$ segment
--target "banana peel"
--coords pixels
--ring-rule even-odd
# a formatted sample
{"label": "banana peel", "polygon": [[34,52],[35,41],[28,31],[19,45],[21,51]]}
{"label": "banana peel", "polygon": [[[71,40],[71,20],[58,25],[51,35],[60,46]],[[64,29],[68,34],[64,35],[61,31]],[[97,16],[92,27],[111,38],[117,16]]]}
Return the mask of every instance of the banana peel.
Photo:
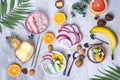
{"label": "banana peel", "polygon": [[91,34],[98,33],[104,34],[109,40],[110,42],[109,41],[110,45],[110,54],[112,61],[114,58],[113,54],[115,49],[116,48],[118,43],[116,35],[112,32],[109,28],[101,26],[97,26],[93,28],[90,30],[90,32]]}

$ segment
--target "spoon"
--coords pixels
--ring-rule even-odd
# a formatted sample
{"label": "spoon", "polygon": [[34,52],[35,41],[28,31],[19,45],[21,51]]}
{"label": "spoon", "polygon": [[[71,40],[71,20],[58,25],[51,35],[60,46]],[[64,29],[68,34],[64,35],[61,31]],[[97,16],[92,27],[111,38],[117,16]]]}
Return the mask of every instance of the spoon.
{"label": "spoon", "polygon": [[64,71],[63,74],[64,76],[66,73],[66,71],[69,59],[71,57],[71,53],[70,51],[67,55],[66,66]]}
{"label": "spoon", "polygon": [[104,43],[97,43],[93,44],[85,43],[84,46],[85,47],[87,48],[94,45],[102,45]]}
{"label": "spoon", "polygon": [[69,76],[74,62],[75,60],[79,55],[79,53],[77,51],[73,53],[73,60],[71,65],[67,74],[67,76]]}
{"label": "spoon", "polygon": [[109,43],[100,39],[94,36],[97,36],[94,34],[92,34],[90,35],[91,39],[96,39],[108,45]]}

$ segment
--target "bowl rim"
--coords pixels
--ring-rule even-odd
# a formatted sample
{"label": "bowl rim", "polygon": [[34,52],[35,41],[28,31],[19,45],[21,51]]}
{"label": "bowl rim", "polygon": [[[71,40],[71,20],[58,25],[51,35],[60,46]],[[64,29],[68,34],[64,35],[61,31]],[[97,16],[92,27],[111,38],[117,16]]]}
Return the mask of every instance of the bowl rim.
{"label": "bowl rim", "polygon": [[[44,32],[48,27],[49,22],[48,17],[46,14],[40,11],[36,11],[32,12],[26,17],[25,22],[25,27],[27,30],[28,31],[31,33],[36,34],[40,34]],[[31,15],[36,14],[36,13],[44,15],[47,19],[48,24],[47,24],[45,29],[41,32],[35,33],[29,30],[27,26],[27,22],[29,18]]]}
{"label": "bowl rim", "polygon": [[[45,71],[43,67],[42,63],[40,64],[43,70],[47,75],[52,76],[56,76],[61,74],[64,70],[66,66],[66,58],[65,57],[61,52],[57,51],[52,51],[50,52],[57,53],[63,56],[64,62],[64,67],[61,71],[56,74],[50,74]],[[48,53],[47,51],[46,53]],[[45,54],[44,53],[44,55],[45,55]]]}
{"label": "bowl rim", "polygon": [[[94,45],[90,47],[89,47],[87,51],[87,56],[89,60],[93,63],[100,63],[104,60],[106,56],[106,52],[104,48],[105,47],[103,47],[100,45]],[[102,49],[103,50],[104,56],[103,60],[96,62],[90,59],[89,54],[89,50],[94,47],[95,46],[96,46]]]}

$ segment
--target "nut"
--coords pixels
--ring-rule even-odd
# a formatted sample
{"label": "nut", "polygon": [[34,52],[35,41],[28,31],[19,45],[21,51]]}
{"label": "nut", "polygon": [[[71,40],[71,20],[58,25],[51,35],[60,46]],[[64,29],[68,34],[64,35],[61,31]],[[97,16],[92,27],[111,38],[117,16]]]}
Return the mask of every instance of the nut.
{"label": "nut", "polygon": [[30,75],[34,75],[35,71],[34,69],[31,69],[29,73]]}
{"label": "nut", "polygon": [[83,63],[81,60],[76,60],[75,64],[77,67],[81,67]]}
{"label": "nut", "polygon": [[82,48],[82,46],[81,45],[77,45],[76,49],[79,50],[83,49]]}
{"label": "nut", "polygon": [[97,23],[98,26],[105,26],[106,25],[106,21],[103,19],[99,19]]}
{"label": "nut", "polygon": [[110,21],[112,21],[114,17],[112,14],[106,14],[105,16],[105,20]]}
{"label": "nut", "polygon": [[80,54],[85,54],[86,50],[85,49],[81,49],[80,52]]}
{"label": "nut", "polygon": [[27,74],[28,72],[27,68],[23,68],[22,71],[24,74]]}
{"label": "nut", "polygon": [[84,61],[82,60],[86,57],[84,55],[80,55],[79,58],[79,60]]}
{"label": "nut", "polygon": [[48,50],[52,51],[53,50],[53,46],[51,45],[52,44],[48,45]]}

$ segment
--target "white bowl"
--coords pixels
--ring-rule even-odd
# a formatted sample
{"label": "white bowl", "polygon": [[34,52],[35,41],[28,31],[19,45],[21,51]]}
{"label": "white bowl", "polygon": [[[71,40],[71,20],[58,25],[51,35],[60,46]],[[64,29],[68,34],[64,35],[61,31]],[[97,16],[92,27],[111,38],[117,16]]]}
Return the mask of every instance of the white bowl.
{"label": "white bowl", "polygon": [[[62,74],[66,66],[66,60],[63,54],[57,51],[53,51],[51,52],[59,54],[63,56],[63,60],[64,64],[63,62],[64,66],[63,69],[61,71],[56,73],[57,74],[51,74],[44,70],[43,65],[43,63],[41,63],[42,68],[44,72],[48,75],[53,75],[53,76]],[[48,52],[47,51],[47,53],[48,53]],[[46,54],[45,53],[45,55],[46,55]]]}

